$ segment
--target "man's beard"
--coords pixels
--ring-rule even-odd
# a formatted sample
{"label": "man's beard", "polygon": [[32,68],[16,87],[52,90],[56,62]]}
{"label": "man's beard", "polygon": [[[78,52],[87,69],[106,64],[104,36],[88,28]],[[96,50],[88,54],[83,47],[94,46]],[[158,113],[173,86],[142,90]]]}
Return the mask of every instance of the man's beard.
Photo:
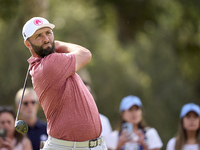
{"label": "man's beard", "polygon": [[[33,49],[36,54],[42,57],[44,57],[55,52],[55,43],[54,40],[52,44],[51,42],[45,43],[41,46],[37,46],[33,44],[29,41]],[[50,43],[52,47],[48,47],[45,49],[42,47],[46,44],[47,44]]]}

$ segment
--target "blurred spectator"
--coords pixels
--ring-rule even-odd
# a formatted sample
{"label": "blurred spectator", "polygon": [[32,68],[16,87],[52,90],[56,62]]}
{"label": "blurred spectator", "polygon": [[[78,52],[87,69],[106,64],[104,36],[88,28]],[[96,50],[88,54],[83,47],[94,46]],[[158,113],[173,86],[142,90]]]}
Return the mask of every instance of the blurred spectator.
{"label": "blurred spectator", "polygon": [[183,106],[181,110],[179,122],[179,126],[177,136],[169,140],[168,144],[167,145],[167,150],[200,150],[200,107],[197,105],[193,103],[188,103]]}
{"label": "blurred spectator", "polygon": [[[27,135],[29,139],[30,139],[32,144],[33,150],[39,150],[40,148],[40,142],[42,141],[46,141],[48,137],[47,136],[47,128],[46,130],[47,124],[43,122],[37,117],[38,105],[38,99],[33,89],[34,88],[26,88],[25,91],[21,107],[20,111],[20,115],[21,119],[27,123],[29,128]],[[15,98],[15,102],[17,109],[21,98],[23,89],[20,89],[17,93]]]}
{"label": "blurred spectator", "polygon": [[19,133],[15,131],[15,118],[16,118],[14,110],[12,107],[5,106],[1,106],[0,109],[0,132],[1,130],[0,135],[1,133],[0,142],[0,150],[32,150],[32,148],[30,140],[24,135]]}
{"label": "blurred spectator", "polygon": [[112,131],[112,129],[109,119],[105,116],[101,114],[99,114],[100,116],[100,118],[102,126],[102,131],[101,135],[103,136],[106,143],[108,149],[111,149],[109,147],[109,143],[108,142],[110,138],[110,135]]}
{"label": "blurred spectator", "polygon": [[[109,119],[105,116],[101,114],[99,114],[100,116],[102,127],[102,131],[101,135],[103,136],[105,141],[107,145],[108,150],[109,149],[108,144],[109,146],[108,140],[109,142],[111,131],[112,133],[112,129]],[[92,95],[92,92],[90,84],[84,81],[84,83]]]}
{"label": "blurred spectator", "polygon": [[[121,130],[112,132],[110,140],[110,145],[111,149],[124,150],[158,150],[162,148],[163,144],[155,128],[145,127],[142,114],[143,114],[143,108],[141,100],[136,96],[130,95],[131,96],[124,97],[121,102],[119,110],[120,112],[121,120],[120,129]],[[130,128],[126,128],[126,129],[122,128],[125,122],[126,123],[128,124]]]}

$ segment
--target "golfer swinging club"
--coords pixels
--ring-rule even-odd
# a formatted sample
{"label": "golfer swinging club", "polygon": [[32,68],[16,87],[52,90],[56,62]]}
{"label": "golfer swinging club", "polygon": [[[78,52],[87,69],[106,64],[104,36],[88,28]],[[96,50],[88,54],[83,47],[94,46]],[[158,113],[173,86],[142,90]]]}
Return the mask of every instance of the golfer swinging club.
{"label": "golfer swinging club", "polygon": [[22,33],[26,47],[29,49],[32,55],[28,60],[30,67],[30,74],[32,77],[32,83],[35,91],[39,99],[39,102],[43,109],[48,123],[47,127],[48,139],[45,143],[43,149],[46,150],[62,150],[81,149],[85,150],[89,149],[100,150],[107,150],[106,145],[102,137],[100,137],[102,130],[99,114],[97,107],[92,96],[76,72],[90,62],[92,56],[91,55],[90,51],[83,47],[78,45],[58,41],[54,41],[54,35],[52,30],[56,25],[49,23],[46,19],[39,17],[34,17],[25,23]]}

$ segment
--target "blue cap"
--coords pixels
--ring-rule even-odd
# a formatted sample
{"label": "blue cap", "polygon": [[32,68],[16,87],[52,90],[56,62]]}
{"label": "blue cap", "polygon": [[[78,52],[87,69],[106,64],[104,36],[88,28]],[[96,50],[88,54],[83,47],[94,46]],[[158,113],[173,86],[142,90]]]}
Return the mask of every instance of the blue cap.
{"label": "blue cap", "polygon": [[142,103],[139,97],[131,95],[124,97],[121,102],[120,105],[119,111],[121,112],[129,109],[134,105],[137,105],[138,107],[142,107]]}
{"label": "blue cap", "polygon": [[192,111],[198,114],[199,117],[200,115],[200,108],[197,104],[191,103],[187,103],[189,104],[186,104],[182,107],[180,115],[180,118],[183,118],[188,112]]}

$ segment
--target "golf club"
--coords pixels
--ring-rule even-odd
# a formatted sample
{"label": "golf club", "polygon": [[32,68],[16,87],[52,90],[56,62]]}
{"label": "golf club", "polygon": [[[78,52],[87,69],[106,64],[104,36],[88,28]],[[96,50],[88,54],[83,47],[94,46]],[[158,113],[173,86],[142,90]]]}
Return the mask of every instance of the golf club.
{"label": "golf club", "polygon": [[22,95],[19,105],[17,114],[15,122],[15,130],[19,133],[24,134],[28,132],[28,125],[22,120],[18,120],[19,114],[21,107],[22,102],[25,90],[28,78],[30,69],[30,67],[29,65],[27,72],[25,80],[23,89],[22,94]]}

